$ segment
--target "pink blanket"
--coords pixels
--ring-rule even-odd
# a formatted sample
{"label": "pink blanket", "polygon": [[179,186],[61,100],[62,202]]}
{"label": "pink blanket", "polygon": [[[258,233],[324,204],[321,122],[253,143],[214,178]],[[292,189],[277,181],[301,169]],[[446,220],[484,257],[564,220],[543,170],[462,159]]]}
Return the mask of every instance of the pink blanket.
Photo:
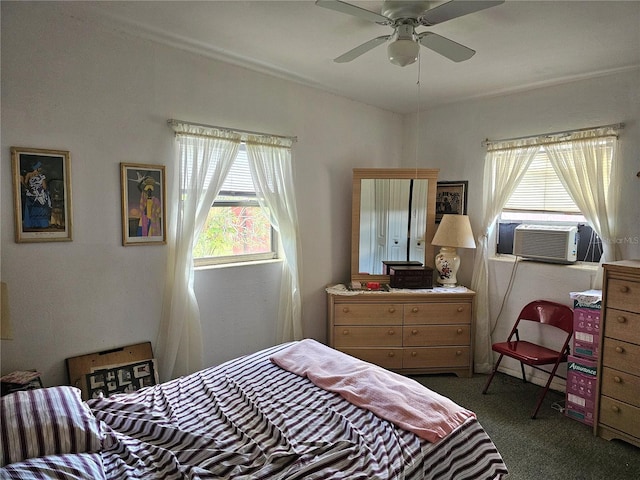
{"label": "pink blanket", "polygon": [[470,418],[476,418],[474,413],[461,407],[449,399],[430,390],[413,380],[340,352],[311,339],[305,339],[271,356],[271,361],[282,368],[296,374],[307,378],[320,388],[337,393],[353,404],[370,411],[382,418],[431,442],[435,442],[444,437]]}

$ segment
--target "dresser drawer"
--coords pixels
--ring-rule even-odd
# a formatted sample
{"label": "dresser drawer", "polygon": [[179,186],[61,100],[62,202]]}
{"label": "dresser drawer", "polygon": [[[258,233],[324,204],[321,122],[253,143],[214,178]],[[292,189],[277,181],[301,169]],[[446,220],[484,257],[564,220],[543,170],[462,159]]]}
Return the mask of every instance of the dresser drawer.
{"label": "dresser drawer", "polygon": [[349,325],[362,324],[366,325],[387,324],[402,324],[403,308],[403,304],[393,304],[336,304],[334,308],[334,323],[337,325]]}
{"label": "dresser drawer", "polygon": [[472,376],[473,347],[473,307],[475,292],[468,290],[464,292],[439,292],[434,290],[428,293],[398,292],[362,292],[357,295],[342,295],[329,292],[327,299],[327,336],[329,345],[355,357],[391,370],[416,373],[453,373],[462,377]]}
{"label": "dresser drawer", "polygon": [[383,347],[392,346],[402,347],[402,327],[390,325],[392,326],[336,326],[333,331],[334,347],[356,347],[379,346]]}
{"label": "dresser drawer", "polygon": [[640,314],[631,313],[629,312],[610,308],[606,308],[606,313],[605,336],[636,344],[640,344]]}
{"label": "dresser drawer", "polygon": [[470,346],[470,325],[419,325],[406,326],[403,329],[403,346],[440,346],[453,345]]}
{"label": "dresser drawer", "polygon": [[601,386],[601,394],[616,399],[640,408],[640,377],[606,367],[602,369]]}
{"label": "dresser drawer", "polygon": [[399,370],[402,368],[403,350],[400,348],[341,348],[338,350],[365,361],[393,370]]}
{"label": "dresser drawer", "polygon": [[471,303],[418,303],[414,304],[408,304],[404,305],[404,324],[462,324],[471,322]]}
{"label": "dresser drawer", "polygon": [[453,346],[451,347],[427,347],[405,348],[403,358],[403,368],[423,368],[446,367],[468,367],[470,360],[470,347],[466,346]]}
{"label": "dresser drawer", "polygon": [[640,282],[612,278],[608,280],[606,298],[607,307],[622,310],[633,312],[640,313],[640,307],[639,303],[640,295]]}
{"label": "dresser drawer", "polygon": [[640,346],[614,339],[609,338],[605,338],[602,351],[603,366],[608,367],[635,375],[640,376]]}
{"label": "dresser drawer", "polygon": [[602,396],[600,402],[599,423],[626,433],[634,437],[640,438],[640,408],[628,404],[606,396]]}

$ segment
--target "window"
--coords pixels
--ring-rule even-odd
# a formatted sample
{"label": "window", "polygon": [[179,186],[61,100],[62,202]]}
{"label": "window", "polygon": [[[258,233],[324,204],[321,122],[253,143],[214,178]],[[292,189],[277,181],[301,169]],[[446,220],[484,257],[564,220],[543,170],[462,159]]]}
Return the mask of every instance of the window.
{"label": "window", "polygon": [[[515,227],[520,224],[578,225],[578,261],[598,262],[602,254],[602,244],[600,238],[588,225],[585,218],[561,182],[554,170],[543,145],[534,158],[523,178],[512,194],[499,216],[497,253],[506,254],[511,254],[513,250],[513,238]],[[570,149],[571,145],[565,147]]]}
{"label": "window", "polygon": [[276,234],[269,221],[267,213],[260,207],[250,173],[246,149],[242,144],[221,190],[211,207],[206,221],[193,250],[194,262],[196,266],[264,260],[276,258]]}

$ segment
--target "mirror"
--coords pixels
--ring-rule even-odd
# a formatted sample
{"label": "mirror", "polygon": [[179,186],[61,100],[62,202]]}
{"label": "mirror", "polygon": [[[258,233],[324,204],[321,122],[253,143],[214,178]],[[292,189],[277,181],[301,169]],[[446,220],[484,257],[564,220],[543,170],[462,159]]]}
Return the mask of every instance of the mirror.
{"label": "mirror", "polygon": [[383,275],[383,261],[417,261],[429,266],[433,266],[434,250],[430,243],[435,231],[435,202],[438,169],[354,169],[353,179],[351,280],[363,282],[370,281],[389,282],[389,275]]}
{"label": "mirror", "polygon": [[371,274],[383,274],[383,261],[418,261],[424,264],[424,237],[426,230],[426,214],[428,181],[423,179],[393,179],[386,178],[382,179],[361,179],[360,216],[359,262],[358,272],[365,272]]}

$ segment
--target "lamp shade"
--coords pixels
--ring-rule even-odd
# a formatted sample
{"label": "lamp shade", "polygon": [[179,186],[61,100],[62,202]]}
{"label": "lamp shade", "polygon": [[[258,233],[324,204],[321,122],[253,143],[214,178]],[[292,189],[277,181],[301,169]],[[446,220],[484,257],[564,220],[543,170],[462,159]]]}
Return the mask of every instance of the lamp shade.
{"label": "lamp shade", "polygon": [[396,65],[402,66],[406,66],[417,61],[420,46],[417,42],[411,39],[398,39],[389,43],[387,50],[390,62]]}
{"label": "lamp shade", "polygon": [[476,247],[468,215],[445,214],[442,218],[435,235],[432,241],[432,245],[441,246],[461,248],[476,248]]}

